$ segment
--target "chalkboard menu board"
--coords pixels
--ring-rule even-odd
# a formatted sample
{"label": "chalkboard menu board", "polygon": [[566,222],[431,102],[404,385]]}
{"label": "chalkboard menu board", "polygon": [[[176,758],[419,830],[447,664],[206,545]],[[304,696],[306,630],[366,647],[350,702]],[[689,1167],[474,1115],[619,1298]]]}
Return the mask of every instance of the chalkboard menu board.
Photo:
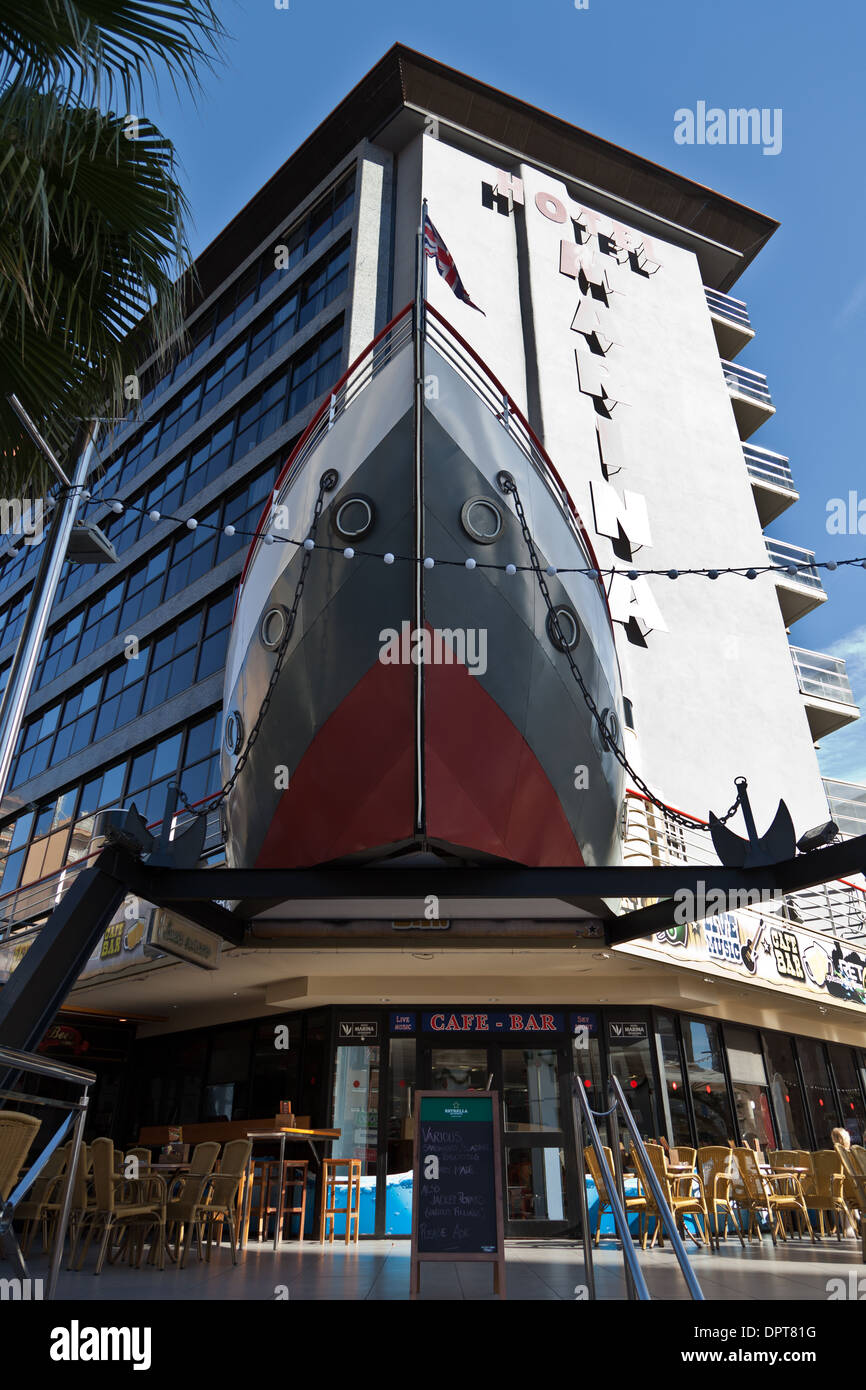
{"label": "chalkboard menu board", "polygon": [[494,1290],[504,1297],[504,1257],[498,1093],[472,1091],[416,1092],[416,1123],[414,1169],[411,1268],[411,1294],[414,1298],[419,1288],[419,1263],[424,1260],[477,1260],[494,1262]]}

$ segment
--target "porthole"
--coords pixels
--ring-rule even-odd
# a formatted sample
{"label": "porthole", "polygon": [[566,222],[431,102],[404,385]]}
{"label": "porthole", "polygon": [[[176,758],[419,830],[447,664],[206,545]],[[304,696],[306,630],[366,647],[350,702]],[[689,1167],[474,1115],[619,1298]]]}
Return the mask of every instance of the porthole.
{"label": "porthole", "polygon": [[498,539],[503,529],[503,520],[502,513],[497,503],[482,497],[468,499],[461,509],[461,524],[474,541],[488,545]]}
{"label": "porthole", "polygon": [[373,526],[374,514],[372,503],[365,496],[355,495],[345,499],[338,507],[334,516],[334,527],[339,534],[346,539],[356,540],[366,535]]}
{"label": "porthole", "polygon": [[290,616],[287,610],[281,604],[266,611],[260,623],[260,638],[264,646],[270,650],[276,649],[282,641],[288,627]]}
{"label": "porthole", "polygon": [[560,637],[556,632],[552,620],[552,615],[548,612],[547,625],[547,633],[550,641],[559,651],[572,650],[577,647],[580,639],[580,627],[576,616],[572,609],[566,606],[558,606],[554,611],[557,617]]}
{"label": "porthole", "polygon": [[227,718],[225,728],[225,743],[229,753],[238,754],[243,746],[244,730],[242,716],[237,710],[233,710]]}
{"label": "porthole", "polygon": [[604,737],[608,746],[620,747],[620,727],[618,718],[614,711],[608,708],[601,710],[600,720],[604,730]]}

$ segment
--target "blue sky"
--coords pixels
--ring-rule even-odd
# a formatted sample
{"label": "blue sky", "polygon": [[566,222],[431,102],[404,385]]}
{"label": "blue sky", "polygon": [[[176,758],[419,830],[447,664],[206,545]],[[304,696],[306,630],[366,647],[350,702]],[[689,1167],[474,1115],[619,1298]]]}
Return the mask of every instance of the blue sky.
{"label": "blue sky", "polygon": [[[751,0],[589,0],[588,9],[576,10],[574,0],[535,0],[520,4],[478,0],[407,6],[387,0],[288,0],[288,9],[277,9],[273,0],[216,0],[231,35],[223,68],[207,76],[199,104],[173,97],[167,84],[146,113],[175,141],[194,215],[193,250],[200,251],[396,40],[775,217],[783,225],[732,292],[748,301],[756,338],[737,361],[767,374],[778,414],[753,437],[756,444],[789,455],[801,501],[768,528],[774,536],[813,548],[821,559],[866,554],[866,535],[828,535],[827,503],[856,489],[866,500],[866,471],[862,433],[866,268],[860,229],[866,225],[864,54],[866,48],[866,8],[861,1]],[[792,628],[793,643],[844,657],[865,719],[827,738],[820,757],[826,775],[866,784],[866,570],[842,569],[824,579],[831,600]],[[775,157],[758,146],[676,145],[674,111],[700,102],[712,106],[782,109],[782,149]],[[738,558],[719,553],[719,564]]]}

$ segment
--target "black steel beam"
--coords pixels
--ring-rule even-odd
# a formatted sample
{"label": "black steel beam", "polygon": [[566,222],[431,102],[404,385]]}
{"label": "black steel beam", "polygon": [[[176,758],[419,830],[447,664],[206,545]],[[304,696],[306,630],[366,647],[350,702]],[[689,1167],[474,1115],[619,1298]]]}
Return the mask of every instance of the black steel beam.
{"label": "black steel beam", "polygon": [[421,904],[431,892],[442,898],[504,899],[547,898],[584,905],[588,898],[668,897],[679,891],[701,892],[744,890],[791,892],[866,869],[866,836],[860,836],[780,863],[747,870],[717,866],[594,866],[577,868],[433,867],[429,869],[348,867],[295,869],[233,869],[223,868],[183,870],[142,866],[141,895],[149,900],[177,904],[197,901],[238,900],[245,912],[295,900],[330,900],[416,898]]}
{"label": "black steel beam", "polygon": [[[166,869],[155,869],[137,860],[131,860],[127,872],[127,890],[155,906],[176,912],[217,935],[233,946],[239,946],[243,943],[248,925],[244,917],[234,914],[206,895],[193,900],[187,898],[180,902],[161,892],[159,874],[166,873]],[[196,871],[206,874],[210,871]]]}
{"label": "black steel beam", "polygon": [[81,872],[39,932],[0,993],[0,1044],[22,1051],[35,1050],[128,890],[116,850],[104,849],[91,867]]}

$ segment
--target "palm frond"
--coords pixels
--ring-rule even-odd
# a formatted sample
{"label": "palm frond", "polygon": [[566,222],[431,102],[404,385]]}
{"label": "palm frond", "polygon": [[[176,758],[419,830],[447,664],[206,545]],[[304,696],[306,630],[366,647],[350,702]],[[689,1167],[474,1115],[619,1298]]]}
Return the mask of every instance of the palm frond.
{"label": "palm frond", "polygon": [[0,478],[5,486],[30,474],[45,480],[41,460],[5,401],[13,390],[60,456],[65,457],[78,419],[89,414],[123,414],[125,378],[137,372],[136,341],[128,336],[146,315],[157,347],[165,352],[182,331],[182,306],[176,276],[190,261],[184,226],[188,208],[177,179],[172,145],[148,120],[139,120],[137,139],[128,139],[124,116],[67,106],[54,92],[33,91],[25,102],[21,88],[0,94],[0,165],[7,205],[0,226]]}
{"label": "palm frond", "polygon": [[215,66],[226,31],[210,0],[159,0],[158,5],[144,0],[4,0],[0,12],[0,87],[17,83],[29,88],[73,90],[77,101],[92,105],[114,104],[122,92],[127,112],[141,95],[144,78],[165,71],[173,82],[197,90],[202,72]]}

